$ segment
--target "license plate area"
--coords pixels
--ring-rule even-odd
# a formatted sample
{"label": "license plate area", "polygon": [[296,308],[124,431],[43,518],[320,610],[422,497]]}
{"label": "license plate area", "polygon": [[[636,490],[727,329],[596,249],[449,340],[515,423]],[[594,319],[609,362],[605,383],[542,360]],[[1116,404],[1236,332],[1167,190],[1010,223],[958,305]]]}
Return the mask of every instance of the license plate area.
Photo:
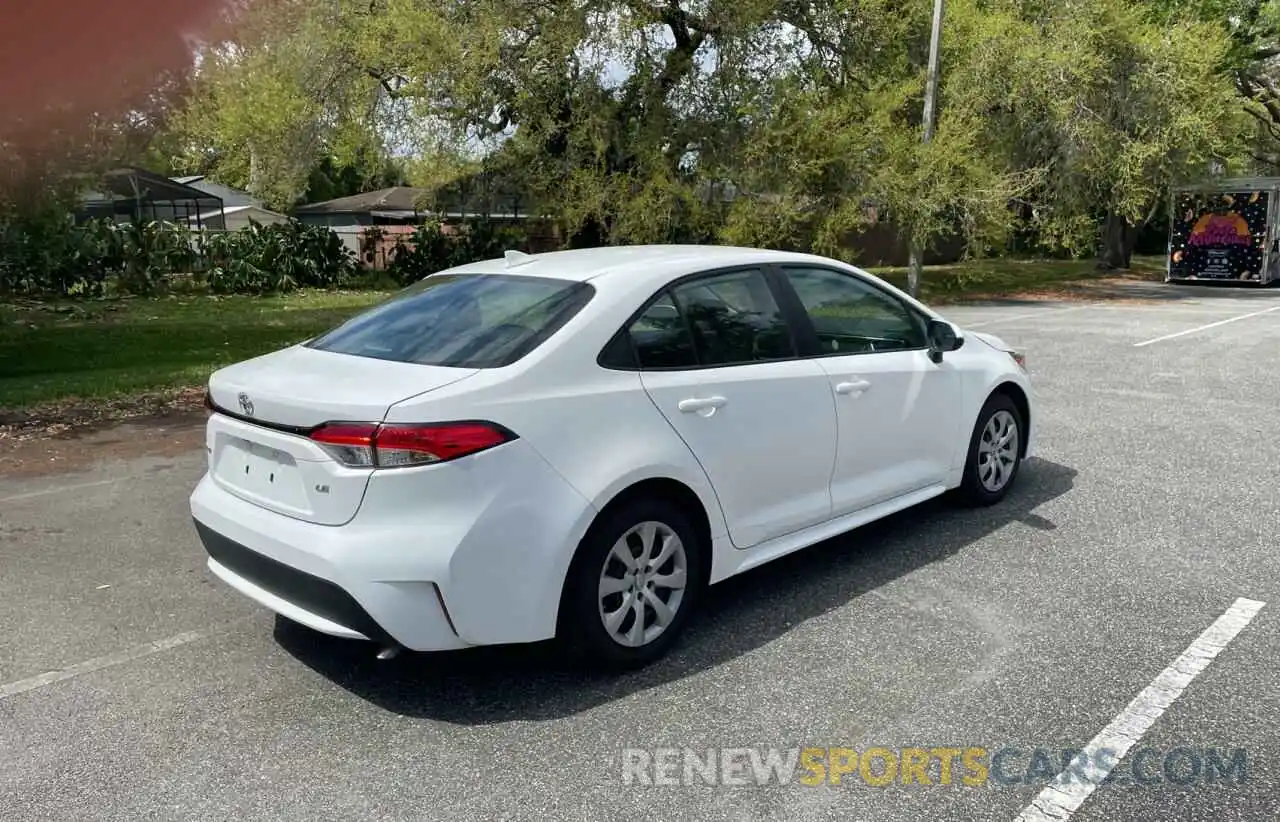
{"label": "license plate area", "polygon": [[288,508],[299,513],[309,513],[308,498],[298,464],[293,456],[284,451],[237,437],[228,436],[224,440],[215,474],[225,486],[255,501]]}

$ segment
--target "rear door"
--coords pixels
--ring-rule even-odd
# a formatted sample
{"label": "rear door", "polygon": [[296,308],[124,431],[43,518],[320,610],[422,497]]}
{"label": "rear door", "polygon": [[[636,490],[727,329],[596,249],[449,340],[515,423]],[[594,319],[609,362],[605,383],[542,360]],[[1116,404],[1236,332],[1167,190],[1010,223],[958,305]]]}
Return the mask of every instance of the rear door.
{"label": "rear door", "polygon": [[815,353],[813,361],[827,376],[838,419],[838,443],[831,483],[833,515],[844,515],[944,481],[949,474],[956,448],[963,442],[960,415],[960,373],[951,357],[936,364],[929,358],[924,318],[914,309],[875,284],[853,274],[818,266],[784,266],[779,270],[798,298],[813,328],[804,330]]}
{"label": "rear door", "polygon": [[648,395],[692,451],[708,475],[723,510],[732,541],[742,549],[829,519],[831,512],[829,484],[834,458],[836,430],[835,412],[826,374],[816,362],[798,359],[793,332],[782,315],[767,278],[759,268],[709,273],[682,281],[656,298],[630,329]]}

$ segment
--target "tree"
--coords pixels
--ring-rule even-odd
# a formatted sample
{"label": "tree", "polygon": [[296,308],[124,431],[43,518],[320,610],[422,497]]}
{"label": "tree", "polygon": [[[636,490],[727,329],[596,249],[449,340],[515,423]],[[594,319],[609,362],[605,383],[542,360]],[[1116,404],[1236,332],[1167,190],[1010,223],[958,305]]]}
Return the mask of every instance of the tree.
{"label": "tree", "polygon": [[360,158],[353,162],[341,162],[332,157],[324,157],[309,172],[306,188],[300,199],[304,203],[315,203],[358,194],[371,189],[376,190],[389,187],[407,185],[406,171],[392,158],[385,159],[381,168],[376,168],[371,161]]}
{"label": "tree", "polygon": [[314,179],[313,173],[326,162],[358,169],[363,178],[370,178],[383,171],[387,154],[379,129],[386,120],[377,109],[381,101],[379,85],[350,59],[347,46],[337,32],[343,9],[302,0],[269,0],[248,5],[227,29],[228,36],[203,48],[189,101],[177,126],[185,146],[183,165],[249,191],[272,207],[286,209],[299,202]]}
{"label": "tree", "polygon": [[578,243],[631,242],[710,237],[720,219],[721,204],[709,192],[744,172],[740,154],[750,136],[778,107],[779,78],[792,78],[796,87],[814,92],[827,83],[866,84],[881,64],[900,64],[919,38],[912,30],[920,15],[905,14],[890,0],[828,0],[815,4],[773,0],[700,0],[692,4],[669,0],[508,0],[432,2],[425,0],[340,0],[323,4],[279,2],[246,23],[235,47],[212,51],[202,64],[200,102],[189,107],[192,142],[220,174],[280,201],[303,188],[304,160],[315,161],[339,137],[366,147],[389,143],[387,131],[399,130],[401,144],[466,143],[478,156],[496,151],[499,164],[520,174],[531,196],[562,222]]}
{"label": "tree", "polygon": [[1235,165],[1245,153],[1249,131],[1228,65],[1233,44],[1221,26],[1192,20],[1156,21],[1147,7],[1126,0],[1020,1],[998,5],[1014,44],[993,61],[994,52],[952,73],[949,85],[952,95],[964,95],[966,108],[985,113],[990,141],[1000,146],[1015,167],[1039,170],[1038,183],[1026,198],[1035,227],[1045,244],[1074,251],[1097,248],[1101,265],[1113,268],[1128,267],[1137,228],[1155,217],[1170,185],[1207,176],[1212,161]]}
{"label": "tree", "polygon": [[241,21],[235,39],[206,51],[182,125],[190,157],[222,178],[286,207],[306,191],[373,183],[392,150],[413,155],[410,178],[473,166],[510,176],[580,244],[718,239],[844,252],[849,234],[879,214],[925,245],[954,232],[966,236],[972,249],[999,248],[1024,213],[1047,245],[1077,251],[1094,247],[1105,224],[1104,261],[1126,266],[1134,227],[1149,219],[1168,184],[1202,174],[1210,159],[1234,161],[1247,134],[1234,64],[1242,37],[1205,17],[1209,3],[1262,4],[1260,0],[953,0],[943,38],[943,77],[936,137],[926,146],[918,140],[929,29],[929,3],[890,0],[562,0],[280,0],[253,8]]}

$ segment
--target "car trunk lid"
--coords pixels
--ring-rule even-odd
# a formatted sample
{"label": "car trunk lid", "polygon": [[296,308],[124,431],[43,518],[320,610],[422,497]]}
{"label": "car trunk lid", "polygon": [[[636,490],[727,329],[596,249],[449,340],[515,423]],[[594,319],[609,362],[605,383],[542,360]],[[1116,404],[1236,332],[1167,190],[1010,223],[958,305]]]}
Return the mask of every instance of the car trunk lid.
{"label": "car trunk lid", "polygon": [[329,422],[380,422],[394,404],[474,375],[476,370],[404,363],[328,352],[297,346],[219,370],[209,381],[210,400],[217,412],[210,417],[207,438],[210,477],[221,487],[239,498],[284,515],[325,525],[340,525],[349,521],[359,508],[372,468],[343,466],[308,436],[314,428]]}

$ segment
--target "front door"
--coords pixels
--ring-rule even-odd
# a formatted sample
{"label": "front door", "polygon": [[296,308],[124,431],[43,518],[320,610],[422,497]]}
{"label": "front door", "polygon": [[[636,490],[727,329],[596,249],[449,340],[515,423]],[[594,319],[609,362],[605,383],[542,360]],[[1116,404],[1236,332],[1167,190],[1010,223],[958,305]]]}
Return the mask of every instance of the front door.
{"label": "front door", "polygon": [[819,354],[814,359],[826,373],[837,410],[838,426],[837,458],[831,481],[833,515],[840,516],[946,481],[959,440],[959,374],[951,360],[934,363],[928,353],[925,318],[910,306],[873,283],[849,273],[818,267],[783,267],[782,272],[794,290],[812,324]]}
{"label": "front door", "polygon": [[831,516],[830,479],[836,452],[836,417],[827,375],[816,361],[797,358],[794,337],[761,270],[750,269],[714,273],[682,282],[663,294],[630,329],[640,361],[642,382],[651,399],[698,459],[713,485],[735,546],[743,549],[823,521]]}

